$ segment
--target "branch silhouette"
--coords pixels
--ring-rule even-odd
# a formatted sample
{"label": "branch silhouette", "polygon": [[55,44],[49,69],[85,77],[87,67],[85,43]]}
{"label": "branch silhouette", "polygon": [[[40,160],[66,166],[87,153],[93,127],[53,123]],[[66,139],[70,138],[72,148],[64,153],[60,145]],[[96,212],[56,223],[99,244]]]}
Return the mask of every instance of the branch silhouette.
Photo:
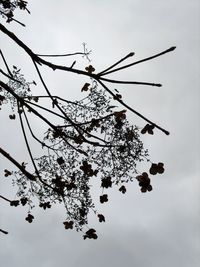
{"label": "branch silhouette", "polygon": [[[97,73],[92,65],[86,66],[85,70],[74,68],[76,61],[68,66],[56,64],[44,59],[45,58],[65,57],[81,55],[90,62],[89,55],[91,51],[87,50],[84,43],[84,51],[80,52],[57,54],[48,54],[36,53],[12,32],[0,23],[0,32],[9,38],[29,56],[41,83],[45,90],[45,94],[34,94],[33,86],[37,86],[36,82],[27,82],[20,69],[15,66],[10,67],[1,48],[0,55],[4,64],[0,71],[3,76],[0,82],[0,109],[5,105],[11,105],[13,114],[9,115],[9,119],[18,121],[22,131],[22,137],[24,141],[29,159],[27,163],[20,163],[0,146],[0,154],[13,164],[17,170],[13,171],[4,169],[4,177],[13,177],[13,183],[18,189],[15,200],[10,200],[0,194],[0,198],[10,202],[10,205],[16,207],[20,205],[28,207],[26,221],[30,223],[34,222],[33,209],[33,199],[37,198],[38,206],[45,210],[57,203],[63,203],[65,210],[65,219],[63,223],[65,229],[74,229],[83,232],[83,239],[97,239],[96,229],[88,228],[88,213],[92,211],[100,222],[105,222],[105,216],[96,210],[91,194],[91,184],[92,178],[97,177],[100,182],[102,193],[100,193],[99,200],[101,204],[108,202],[109,198],[106,192],[108,188],[116,186],[123,195],[127,191],[125,184],[129,182],[137,181],[142,193],[152,191],[151,175],[161,174],[165,171],[163,162],[152,163],[141,139],[141,134],[148,134],[153,135],[156,128],[169,136],[169,132],[133,108],[122,100],[122,96],[112,89],[113,84],[152,86],[161,87],[160,83],[145,82],[114,79],[106,76],[111,74],[157,58],[174,50],[174,46],[152,56],[127,64],[123,63],[134,56],[134,51]],[[57,70],[80,75],[89,79],[80,90],[80,94],[84,95],[83,99],[73,101],[52,93],[41,72],[43,65],[55,71]],[[27,1],[0,1],[0,14],[8,23],[15,22],[23,26],[25,25],[14,18],[16,9],[21,9],[31,13],[27,8]],[[128,110],[148,123],[142,127],[130,124],[126,115]],[[149,170],[142,173],[138,171],[138,166],[143,160],[151,164]],[[39,120],[39,125],[44,126],[46,130],[42,136],[35,128],[32,118]],[[0,229],[2,233],[7,234],[7,231]],[[39,151],[35,157],[35,151]]]}

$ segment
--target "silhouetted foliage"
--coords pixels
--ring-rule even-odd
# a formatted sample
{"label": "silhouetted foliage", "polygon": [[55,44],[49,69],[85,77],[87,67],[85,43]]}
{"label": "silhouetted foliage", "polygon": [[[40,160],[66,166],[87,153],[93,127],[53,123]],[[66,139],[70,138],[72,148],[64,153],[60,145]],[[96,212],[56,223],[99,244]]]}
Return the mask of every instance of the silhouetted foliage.
{"label": "silhouetted foliage", "polygon": [[[159,84],[143,82],[112,80],[107,75],[160,56],[176,49],[173,47],[153,56],[120,67],[116,67],[135,54],[132,52],[104,70],[96,74],[95,67],[90,64],[83,70],[74,68],[77,61],[73,61],[72,65],[68,67],[51,63],[43,58],[49,56],[53,57],[82,55],[88,60],[89,53],[84,44],[84,51],[60,55],[37,55],[21,40],[0,23],[1,34],[5,34],[26,52],[32,60],[41,83],[46,91],[45,95],[34,95],[36,81],[28,82],[17,66],[10,67],[5,58],[4,53],[0,49],[0,55],[6,69],[0,69],[1,74],[5,77],[6,81],[0,80],[0,109],[5,105],[11,105],[12,113],[8,118],[12,120],[19,119],[23,135],[30,158],[30,163],[20,163],[1,147],[0,152],[7,159],[14,164],[17,170],[13,171],[5,169],[4,176],[8,179],[9,175],[13,177],[13,183],[17,188],[17,195],[15,200],[10,200],[0,194],[0,197],[15,207],[20,205],[29,207],[25,220],[30,223],[34,221],[33,210],[36,197],[39,207],[45,210],[50,208],[57,203],[63,203],[66,210],[66,217],[63,223],[65,229],[75,229],[79,231],[84,231],[83,239],[97,239],[96,230],[92,228],[86,231],[84,227],[88,225],[88,215],[90,211],[94,212],[100,223],[105,221],[104,215],[97,212],[90,193],[91,179],[98,178],[103,193],[98,197],[101,204],[109,202],[109,197],[105,190],[116,185],[121,193],[125,194],[127,190],[124,183],[131,182],[137,179],[142,193],[152,190],[151,180],[148,174],[164,173],[164,164],[160,162],[157,164],[153,162],[148,172],[138,172],[138,164],[143,161],[150,162],[147,151],[144,147],[139,134],[153,134],[155,130],[160,130],[166,134],[170,133],[154,123],[125,103],[121,94],[114,89],[108,87],[107,84],[134,84],[154,86],[162,86]],[[71,101],[58,95],[54,96],[46,84],[39,69],[44,65],[53,70],[60,70],[83,75],[88,77],[88,82],[84,83],[79,92],[84,95],[81,100]],[[27,11],[27,1],[18,1],[0,0],[0,14],[8,23],[15,22],[25,26],[14,17],[16,8]],[[35,116],[46,125],[46,131],[42,139],[37,136],[37,131],[33,130],[30,116]],[[132,112],[147,122],[143,128],[130,124],[127,119],[127,110]],[[33,141],[39,144],[42,150],[42,156],[35,157],[32,151]],[[47,106],[41,101],[45,98],[48,102]],[[28,137],[27,130],[31,135],[33,140]],[[8,233],[2,229],[1,232]],[[120,104],[121,108],[115,104]]]}

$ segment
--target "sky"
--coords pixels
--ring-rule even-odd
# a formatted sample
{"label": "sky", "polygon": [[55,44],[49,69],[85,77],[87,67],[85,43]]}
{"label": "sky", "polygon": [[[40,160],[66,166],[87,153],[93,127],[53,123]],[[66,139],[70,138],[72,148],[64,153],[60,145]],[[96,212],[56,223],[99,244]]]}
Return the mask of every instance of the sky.
{"label": "sky", "polygon": [[[52,267],[56,265],[62,267],[94,266],[159,267],[197,267],[200,263],[200,184],[199,177],[200,169],[199,138],[200,122],[199,118],[200,80],[199,76],[200,66],[200,2],[196,0],[124,0],[106,1],[82,0],[70,1],[34,0],[29,3],[30,15],[18,11],[17,18],[27,24],[25,28],[13,23],[7,26],[12,31],[37,53],[62,53],[82,50],[82,42],[87,43],[87,47],[92,50],[92,63],[98,72],[130,52],[135,52],[135,60],[155,54],[173,46],[178,47],[175,51],[149,62],[130,68],[112,76],[114,78],[162,83],[161,88],[130,85],[112,87],[118,89],[127,103],[158,124],[170,131],[169,137],[158,131],[156,135],[143,137],[144,145],[149,149],[150,157],[153,162],[164,161],[166,168],[165,173],[152,179],[154,191],[143,195],[135,183],[129,185],[124,196],[116,190],[110,189],[110,201],[107,205],[99,206],[106,218],[106,223],[92,222],[99,235],[97,240],[83,240],[81,234],[64,230],[63,223],[63,209],[59,207],[45,211],[34,209],[36,221],[28,225],[24,220],[25,212],[23,208],[9,208],[8,204],[1,199],[0,214],[0,227],[9,231],[8,235],[0,234],[0,257],[2,266],[28,266]],[[11,120],[7,121],[7,112],[0,112],[1,141],[6,149],[22,160],[26,152],[21,134]],[[57,74],[53,76],[46,68],[43,73],[54,92],[63,96],[75,98],[80,95],[80,84],[86,79],[72,74]],[[2,33],[0,33],[0,46],[10,64],[20,66],[27,79],[39,81],[27,55]],[[0,155],[1,193],[14,198],[16,192],[3,177],[3,170],[11,165]],[[132,114],[128,114],[131,123],[141,125],[145,123]],[[80,57],[79,63],[81,68],[87,63]],[[58,61],[69,64],[70,60],[65,58]]]}

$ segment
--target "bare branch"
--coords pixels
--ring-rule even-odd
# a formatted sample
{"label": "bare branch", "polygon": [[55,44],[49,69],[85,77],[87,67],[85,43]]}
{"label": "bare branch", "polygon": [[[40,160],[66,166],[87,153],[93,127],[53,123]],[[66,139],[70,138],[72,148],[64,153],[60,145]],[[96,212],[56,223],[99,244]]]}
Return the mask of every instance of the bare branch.
{"label": "bare branch", "polygon": [[117,98],[116,97],[114,93],[101,81],[99,79],[99,82],[107,92],[113,96],[113,98],[129,110],[131,111],[141,118],[149,123],[163,132],[167,135],[171,134],[166,130],[156,124],[150,120],[145,117],[140,113],[135,110],[122,101],[121,99]]}
{"label": "bare branch", "polygon": [[3,75],[12,80],[22,85],[22,82],[15,79],[14,79],[12,74],[11,73],[12,76],[11,76],[7,74],[1,69],[0,70],[0,71]]}
{"label": "bare branch", "polygon": [[153,83],[145,82],[129,81],[111,80],[113,79],[104,78],[100,77],[99,80],[104,81],[111,83],[120,84],[132,84],[143,85],[154,86],[159,87],[163,86],[161,84]]}
{"label": "bare branch", "polygon": [[[24,26],[26,25],[21,22],[17,20],[12,17],[12,19],[10,16],[8,20],[10,21],[14,21],[24,27],[26,27]],[[7,14],[0,10],[0,13],[7,17],[8,17]]]}
{"label": "bare branch", "polygon": [[145,62],[158,57],[170,52],[174,51],[177,48],[174,46],[166,50],[154,55],[150,57],[145,58],[141,60],[134,62],[118,68],[107,72],[103,72],[102,75],[100,72],[99,75],[102,76],[107,75],[111,73],[116,72],[123,69],[128,68],[132,66],[140,63]]}
{"label": "bare branch", "polygon": [[0,148],[0,153],[5,157],[17,167],[29,180],[35,181],[36,179],[36,177],[34,176],[29,172],[18,162],[9,154],[1,147]]}
{"label": "bare branch", "polygon": [[74,52],[76,53],[72,53],[60,54],[35,54],[39,57],[65,57],[79,55],[89,55],[89,51],[88,53],[80,52]]}
{"label": "bare branch", "polygon": [[102,76],[102,74],[107,72],[109,70],[113,68],[121,63],[130,57],[135,56],[133,55],[136,53],[132,52],[130,53],[123,58],[118,61],[109,67],[97,74],[100,76]]}
{"label": "bare branch", "polygon": [[12,73],[9,68],[4,56],[2,51],[0,48],[0,54],[3,60],[8,72],[11,77],[12,77]]}
{"label": "bare branch", "polygon": [[19,102],[17,103],[18,107],[18,111],[20,122],[21,127],[23,134],[23,135],[26,145],[29,155],[31,159],[31,161],[35,170],[36,175],[39,177],[40,177],[40,175],[36,165],[32,154],[31,149],[29,145],[25,130],[23,122],[21,115],[20,109],[19,106]]}
{"label": "bare branch", "polygon": [[5,234],[8,234],[8,232],[4,230],[0,229],[0,233],[1,232]]}

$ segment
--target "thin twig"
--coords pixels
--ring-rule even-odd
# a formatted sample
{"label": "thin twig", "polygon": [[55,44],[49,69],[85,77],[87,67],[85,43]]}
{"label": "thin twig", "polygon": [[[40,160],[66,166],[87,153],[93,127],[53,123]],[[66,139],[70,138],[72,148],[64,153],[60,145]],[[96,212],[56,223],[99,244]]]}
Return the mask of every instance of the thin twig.
{"label": "thin twig", "polygon": [[34,139],[39,142],[42,146],[42,147],[46,147],[52,150],[56,150],[53,148],[52,148],[45,143],[43,142],[38,138],[37,138],[33,132],[29,122],[27,116],[23,107],[22,106],[24,116],[28,127],[31,134]]}
{"label": "thin twig", "polygon": [[154,55],[150,57],[145,58],[141,60],[131,63],[127,65],[125,65],[116,69],[106,72],[105,72],[99,76],[109,75],[107,74],[109,74],[123,69],[128,68],[132,66],[143,62],[148,61],[155,58],[163,55],[167,53],[175,50],[177,48],[174,46],[164,51]]}
{"label": "thin twig", "polygon": [[44,80],[38,67],[35,61],[33,59],[33,63],[35,67],[39,77],[48,95],[51,99],[52,101],[52,103],[54,103],[56,107],[60,110],[63,115],[65,116],[66,120],[70,120],[71,123],[71,121],[68,117],[65,112],[60,106],[57,102],[55,102],[45,82],[44,81]]}
{"label": "thin twig", "polygon": [[1,232],[5,234],[8,234],[8,232],[4,230],[0,229],[0,233]]}
{"label": "thin twig", "polygon": [[128,58],[133,56],[133,55],[136,53],[132,52],[130,53],[123,58],[118,61],[109,67],[97,74],[100,76],[104,73],[113,68]]}
{"label": "thin twig", "polygon": [[0,48],[0,53],[5,65],[10,76],[13,76],[12,72],[11,72],[7,63],[1,49]]}
{"label": "thin twig", "polygon": [[99,80],[104,81],[111,83],[120,84],[131,84],[144,85],[153,86],[160,87],[163,86],[159,83],[154,83],[144,82],[130,81],[126,81],[116,80],[105,78],[100,77]]}
{"label": "thin twig", "polygon": [[0,153],[5,157],[17,167],[29,180],[35,181],[36,179],[36,177],[30,173],[19,163],[12,157],[1,147],[0,148]]}
{"label": "thin twig", "polygon": [[[69,104],[71,104],[81,107],[85,107],[77,102],[75,102],[68,100],[67,100],[58,96],[53,95],[51,96],[55,99],[58,99]],[[46,95],[32,95],[31,98],[50,98],[50,96]],[[22,98],[26,99],[26,98],[30,99],[30,96],[26,96]]]}
{"label": "thin twig", "polygon": [[0,70],[0,71],[3,75],[12,80],[16,82],[21,84],[22,85],[24,84],[22,82],[17,80],[12,77],[14,76],[11,76],[6,73],[1,69]]}
{"label": "thin twig", "polygon": [[82,55],[87,55],[90,53],[88,52],[89,53],[79,52],[74,52],[76,53],[61,54],[36,54],[37,56],[42,57],[65,57],[69,56]]}
{"label": "thin twig", "polygon": [[21,127],[25,142],[28,152],[32,162],[33,166],[35,170],[35,172],[38,177],[40,176],[39,173],[39,172],[36,165],[32,154],[31,149],[29,145],[25,130],[21,114],[19,106],[19,102],[17,102],[18,107],[18,111],[20,122]]}
{"label": "thin twig", "polygon": [[0,198],[1,198],[8,202],[10,202],[12,201],[8,199],[1,195],[0,194]]}
{"label": "thin twig", "polygon": [[140,113],[135,110],[122,101],[121,99],[117,98],[116,97],[114,93],[101,81],[99,79],[99,82],[105,90],[111,94],[115,100],[122,104],[125,107],[129,110],[131,111],[141,118],[149,123],[163,132],[167,135],[169,135],[169,132],[156,124],[150,120],[145,117]]}
{"label": "thin twig", "polygon": [[85,130],[83,129],[70,119],[57,102],[54,101],[54,100],[50,92],[45,83],[43,78],[35,61],[33,59],[33,62],[34,64],[41,81],[47,93],[51,99],[53,104],[55,102],[55,106],[60,110],[65,117],[65,118],[68,122],[72,124],[72,125],[76,130],[79,134],[83,140],[85,142],[94,145],[103,146],[100,144],[89,140],[84,137],[81,131],[85,132],[85,133],[94,138],[102,141],[101,138],[98,137],[91,134]]}
{"label": "thin twig", "polygon": [[59,114],[44,107],[30,101],[26,100],[23,100],[27,103],[33,105],[50,113],[55,115],[55,116],[59,117],[63,119],[65,119],[67,118]]}
{"label": "thin twig", "polygon": [[49,120],[48,120],[39,113],[25,102],[24,99],[17,95],[8,85],[4,83],[0,80],[0,86],[2,87],[7,91],[13,95],[21,104],[25,106],[38,117],[48,124],[66,143],[67,144],[79,153],[86,155],[86,152],[82,151],[83,150],[78,149],[69,143],[66,138],[71,138],[68,136],[63,132],[59,130],[56,126],[49,122]]}
{"label": "thin twig", "polygon": [[[84,75],[94,79],[100,83],[104,88],[114,96],[114,95],[108,88],[101,80],[106,78],[103,78],[97,74],[90,73],[85,71],[64,66],[53,64],[39,57],[31,51],[32,50],[28,47],[11,32],[5,28],[1,23],[0,26],[0,30],[6,34],[27,52],[34,62],[48,66],[54,70],[59,69],[57,70],[62,70]],[[166,53],[173,51],[176,47],[172,47],[162,52],[152,56],[132,63],[113,70],[108,71],[103,73],[102,76],[121,70],[140,63],[143,62],[147,61],[160,56]],[[148,122],[151,123],[157,128],[161,130],[167,134],[169,134],[170,133],[159,126],[153,123],[138,112],[133,109],[124,103],[122,100],[118,99],[118,103],[119,102],[125,106],[134,113]],[[128,81],[118,81],[107,79],[106,80],[102,80],[104,81],[116,83],[131,83]],[[155,84],[138,82],[141,84],[156,86],[162,86],[159,84]],[[75,125],[73,126],[78,130]]]}
{"label": "thin twig", "polygon": [[15,21],[16,22],[22,26],[25,27],[26,25],[21,22],[17,20],[12,17],[13,18],[8,18],[7,14],[0,10],[1,13],[5,16],[11,21]]}
{"label": "thin twig", "polygon": [[54,190],[53,187],[50,186],[50,185],[43,181],[38,170],[33,157],[31,149],[29,145],[25,130],[23,122],[21,115],[21,113],[19,109],[19,102],[18,105],[18,111],[21,127],[23,134],[26,145],[29,155],[31,159],[31,161],[35,170],[35,172],[40,182],[46,186]]}

